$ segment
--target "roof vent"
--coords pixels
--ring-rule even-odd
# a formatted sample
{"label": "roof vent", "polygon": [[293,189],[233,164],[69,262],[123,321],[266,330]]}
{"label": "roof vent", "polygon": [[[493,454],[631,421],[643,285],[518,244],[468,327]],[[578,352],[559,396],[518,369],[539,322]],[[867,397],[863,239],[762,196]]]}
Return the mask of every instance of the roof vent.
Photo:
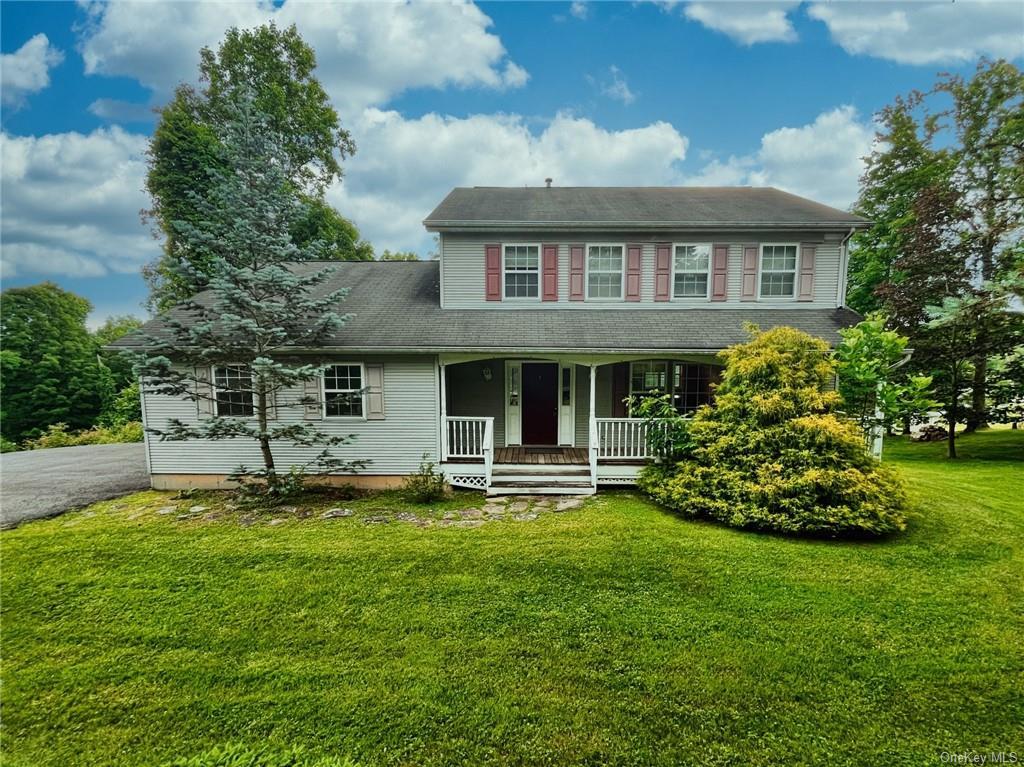
{"label": "roof vent", "polygon": [[550,178],[545,178],[545,183],[547,188],[550,188],[552,185],[553,179],[549,177]]}

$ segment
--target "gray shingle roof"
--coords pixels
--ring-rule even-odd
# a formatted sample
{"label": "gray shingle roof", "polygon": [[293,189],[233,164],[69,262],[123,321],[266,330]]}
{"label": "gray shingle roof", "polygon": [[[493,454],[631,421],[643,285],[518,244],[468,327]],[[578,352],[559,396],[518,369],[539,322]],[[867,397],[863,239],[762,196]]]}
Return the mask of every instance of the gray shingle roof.
{"label": "gray shingle roof", "polygon": [[[437,262],[344,262],[321,289],[327,291],[345,286],[351,290],[340,311],[355,315],[324,348],[392,352],[558,350],[583,352],[712,351],[746,340],[743,324],[749,320],[764,328],[786,324],[820,337],[834,345],[839,340],[838,330],[859,321],[859,315],[847,309],[771,308],[760,307],[719,309],[698,308],[630,309],[621,308],[445,310],[439,306],[439,271]],[[140,346],[140,337],[134,334],[115,343],[113,347],[130,348]],[[158,333],[163,321],[156,319],[146,324],[140,333],[151,335]],[[323,263],[296,264],[296,269],[320,269]],[[180,308],[171,313],[184,320],[187,316]]]}
{"label": "gray shingle roof", "polygon": [[569,228],[628,227],[646,229],[731,227],[753,228],[798,227],[850,227],[868,225],[864,218],[773,188],[722,187],[474,187],[453,189],[423,223],[431,230],[502,226],[520,228],[539,225]]}

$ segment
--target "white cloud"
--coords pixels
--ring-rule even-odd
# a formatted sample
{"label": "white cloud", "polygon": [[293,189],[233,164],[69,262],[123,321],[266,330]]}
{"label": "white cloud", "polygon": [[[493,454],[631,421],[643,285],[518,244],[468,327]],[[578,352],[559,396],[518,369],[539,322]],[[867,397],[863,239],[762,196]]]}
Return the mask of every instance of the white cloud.
{"label": "white cloud", "polygon": [[699,174],[687,178],[686,183],[694,185],[732,185],[773,186],[845,210],[856,200],[859,178],[863,169],[863,157],[869,153],[874,139],[874,130],[871,124],[861,122],[853,106],[842,106],[821,114],[810,124],[795,128],[785,127],[767,133],[762,137],[760,147],[755,153],[708,163]]}
{"label": "white cloud", "polygon": [[26,95],[45,89],[50,83],[50,69],[60,64],[64,57],[63,53],[51,45],[46,35],[40,32],[31,38],[14,53],[0,55],[0,89],[3,104],[12,107],[17,107],[22,104]]}
{"label": "white cloud", "polygon": [[143,192],[146,138],[115,127],[96,130],[89,134],[67,133],[25,138],[0,133],[4,211],[0,225],[3,276],[19,274],[61,274],[71,276],[97,276],[113,272],[133,273],[160,251],[158,245],[139,221],[139,211],[149,203]]}
{"label": "white cloud", "polygon": [[1012,58],[1024,55],[1024,6],[1017,0],[960,0],[956,2],[855,3],[851,2],[815,3],[808,8],[808,15],[826,24],[834,41],[851,54],[864,54],[916,65],[971,61],[983,55]]}
{"label": "white cloud", "polygon": [[152,122],[156,117],[152,107],[146,104],[106,98],[100,98],[89,104],[88,111],[92,114],[103,119],[116,123],[133,122]]}
{"label": "white cloud", "polygon": [[589,8],[587,3],[580,0],[575,0],[571,3],[570,10],[570,14],[577,19],[583,20],[587,18],[589,12]]}
{"label": "white cloud", "polygon": [[258,0],[227,3],[147,3],[129,2],[95,3],[88,6],[89,20],[82,31],[81,49],[87,73],[129,76],[154,90],[156,99],[164,101],[179,81],[196,82],[200,47],[217,45],[232,24],[246,29],[272,20],[282,27],[295,23],[305,40],[316,50],[318,61],[317,75],[346,120],[350,119],[367,106],[381,105],[407,89],[421,87],[461,87],[512,88],[524,85],[528,77],[526,70],[509,59],[499,37],[489,31],[492,21],[472,3],[307,3],[287,0],[279,8]]}
{"label": "white cloud", "polygon": [[709,28],[722,33],[744,45],[769,42],[795,42],[797,35],[787,15],[789,11],[799,5],[799,0],[795,2],[765,0],[761,2],[690,2],[684,8],[684,16]]}
{"label": "white cloud", "polygon": [[352,218],[377,249],[425,249],[431,240],[420,222],[452,187],[479,185],[539,185],[549,176],[559,185],[652,185],[677,183],[681,177],[675,165],[686,157],[687,140],[665,121],[634,129],[609,132],[586,119],[560,112],[538,135],[531,133],[522,117],[515,115],[477,115],[462,119],[431,114],[408,120],[395,111],[367,110],[353,130],[361,151],[347,164],[345,181],[329,190],[328,199],[344,214]]}
{"label": "white cloud", "polygon": [[636,94],[630,89],[625,76],[617,66],[613,65],[609,69],[610,79],[603,81],[599,81],[591,76],[587,76],[588,81],[599,88],[602,94],[614,100],[620,101],[627,106],[636,100]]}

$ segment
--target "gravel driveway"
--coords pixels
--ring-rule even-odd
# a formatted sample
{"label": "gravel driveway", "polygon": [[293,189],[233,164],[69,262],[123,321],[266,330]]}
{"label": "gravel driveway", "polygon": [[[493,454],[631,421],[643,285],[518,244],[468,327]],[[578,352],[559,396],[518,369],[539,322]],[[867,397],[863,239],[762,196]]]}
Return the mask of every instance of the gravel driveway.
{"label": "gravel driveway", "polygon": [[149,487],[143,443],[69,447],[7,453],[0,456],[0,528],[14,527],[24,521],[58,515],[68,510]]}

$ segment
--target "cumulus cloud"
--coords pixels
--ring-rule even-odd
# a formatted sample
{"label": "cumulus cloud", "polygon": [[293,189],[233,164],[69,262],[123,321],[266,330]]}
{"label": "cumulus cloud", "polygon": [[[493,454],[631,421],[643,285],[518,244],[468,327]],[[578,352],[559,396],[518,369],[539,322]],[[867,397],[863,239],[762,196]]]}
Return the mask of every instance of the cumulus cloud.
{"label": "cumulus cloud", "polygon": [[589,8],[587,3],[580,0],[574,0],[570,6],[570,14],[577,19],[583,20],[587,18],[589,12]]}
{"label": "cumulus cloud", "polygon": [[158,245],[141,224],[137,213],[149,203],[143,191],[146,138],[115,127],[84,134],[74,132],[34,137],[0,134],[0,157],[3,166],[2,187],[4,210],[0,225],[2,242],[2,274],[7,277],[19,274],[60,274],[70,276],[98,276],[112,272],[134,272],[158,253]]}
{"label": "cumulus cloud", "polygon": [[482,185],[541,185],[545,177],[553,177],[558,185],[652,185],[677,183],[681,177],[676,164],[686,157],[687,139],[666,122],[657,122],[640,128],[617,131],[605,130],[587,119],[564,113],[557,114],[538,135],[531,132],[522,117],[515,115],[481,115],[459,118],[430,114],[409,120],[397,112],[369,109],[353,129],[361,151],[347,164],[345,181],[329,190],[328,200],[356,222],[363,233],[380,249],[424,249],[430,241],[420,222],[453,186]]}
{"label": "cumulus cloud", "polygon": [[744,45],[769,42],[795,42],[797,35],[787,14],[792,9],[798,6],[800,2],[778,2],[766,0],[762,2],[690,2],[684,8],[684,16],[709,28],[722,33]]}
{"label": "cumulus cloud", "polygon": [[16,108],[22,105],[26,96],[44,89],[50,85],[50,70],[61,63],[64,57],[63,53],[51,45],[46,34],[40,33],[31,38],[15,52],[0,55],[0,90],[3,105]]}
{"label": "cumulus cloud", "polygon": [[627,106],[636,100],[636,94],[630,89],[625,76],[617,66],[613,65],[609,69],[609,78],[600,81],[591,76],[587,76],[588,81],[599,89],[602,94],[614,100],[620,101]]}
{"label": "cumulus cloud", "polygon": [[686,183],[694,185],[731,185],[774,186],[845,210],[856,200],[859,178],[863,169],[863,158],[869,153],[874,139],[874,129],[871,124],[860,121],[856,109],[847,105],[820,114],[812,123],[798,127],[784,127],[764,134],[758,150],[753,153],[710,162],[698,174],[688,177]]}
{"label": "cumulus cloud", "polygon": [[529,77],[525,69],[509,59],[499,37],[489,31],[493,22],[472,3],[306,3],[287,0],[279,7],[257,0],[224,3],[147,3],[129,2],[93,3],[87,7],[88,22],[83,26],[81,48],[87,74],[131,76],[153,90],[157,99],[164,101],[179,81],[195,82],[198,74],[198,50],[203,46],[216,46],[229,26],[252,27],[272,20],[282,27],[295,23],[305,40],[318,52],[318,77],[345,118],[350,118],[367,106],[379,106],[409,88],[480,87],[499,89],[522,87]]}
{"label": "cumulus cloud", "polygon": [[901,63],[918,65],[970,61],[983,55],[1012,58],[1024,55],[1024,11],[1019,0],[962,0],[954,2],[850,3],[815,3],[808,8],[808,15],[826,24],[833,40],[851,54],[863,54],[884,58]]}
{"label": "cumulus cloud", "polygon": [[117,123],[150,122],[156,118],[152,107],[146,104],[106,98],[94,100],[88,107],[88,112],[102,119]]}

